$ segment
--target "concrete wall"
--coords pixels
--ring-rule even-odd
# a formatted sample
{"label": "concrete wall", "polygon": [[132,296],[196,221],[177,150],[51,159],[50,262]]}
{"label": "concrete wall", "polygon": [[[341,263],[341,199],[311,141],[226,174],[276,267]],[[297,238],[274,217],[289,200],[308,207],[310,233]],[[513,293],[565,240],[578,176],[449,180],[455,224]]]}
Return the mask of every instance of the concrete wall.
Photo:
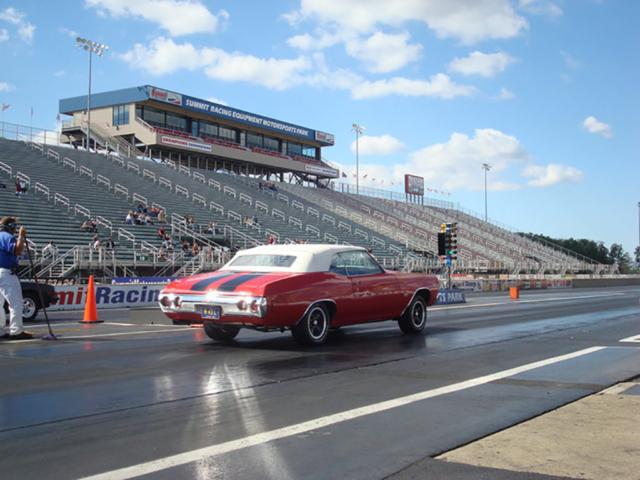
{"label": "concrete wall", "polygon": [[604,279],[573,279],[573,288],[587,288],[610,287],[631,286],[636,285],[640,285],[640,278],[606,278]]}

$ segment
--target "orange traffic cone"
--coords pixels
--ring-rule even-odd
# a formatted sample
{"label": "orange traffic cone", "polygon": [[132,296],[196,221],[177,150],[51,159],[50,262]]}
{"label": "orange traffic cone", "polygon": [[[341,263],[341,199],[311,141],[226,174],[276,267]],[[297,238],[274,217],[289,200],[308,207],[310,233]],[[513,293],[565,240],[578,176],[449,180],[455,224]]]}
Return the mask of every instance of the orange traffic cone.
{"label": "orange traffic cone", "polygon": [[102,321],[98,320],[96,300],[95,297],[94,276],[90,274],[88,288],[86,296],[85,308],[83,321],[78,322],[80,323],[102,323]]}

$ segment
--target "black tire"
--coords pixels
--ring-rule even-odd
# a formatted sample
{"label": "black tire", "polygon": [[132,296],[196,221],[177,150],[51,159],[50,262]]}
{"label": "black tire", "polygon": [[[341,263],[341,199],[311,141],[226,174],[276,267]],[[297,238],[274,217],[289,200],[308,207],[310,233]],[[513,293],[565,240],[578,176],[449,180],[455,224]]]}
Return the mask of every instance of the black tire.
{"label": "black tire", "polygon": [[424,299],[420,296],[416,295],[407,309],[399,320],[398,323],[401,330],[407,334],[418,334],[424,329],[427,319],[427,305]]}
{"label": "black tire", "polygon": [[35,294],[31,293],[25,293],[23,296],[23,302],[24,306],[23,311],[23,321],[33,321],[37,317],[39,310],[38,306],[40,302],[38,302]]}
{"label": "black tire", "polygon": [[321,345],[325,340],[330,328],[330,316],[327,308],[322,304],[316,304],[311,307],[304,316],[292,329],[292,335],[296,342],[303,345]]}
{"label": "black tire", "polygon": [[210,322],[204,322],[203,326],[206,334],[212,339],[218,341],[222,341],[226,342],[231,341],[239,334],[240,328],[235,326],[221,325],[215,325]]}

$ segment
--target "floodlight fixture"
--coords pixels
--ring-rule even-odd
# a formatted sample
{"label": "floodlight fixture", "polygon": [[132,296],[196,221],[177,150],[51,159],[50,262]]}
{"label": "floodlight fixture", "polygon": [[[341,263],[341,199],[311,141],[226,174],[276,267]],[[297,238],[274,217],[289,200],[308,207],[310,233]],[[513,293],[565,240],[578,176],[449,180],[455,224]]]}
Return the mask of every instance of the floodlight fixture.
{"label": "floodlight fixture", "polygon": [[89,76],[88,87],[87,110],[87,141],[86,145],[87,151],[90,151],[90,139],[91,135],[90,131],[91,127],[91,92],[92,70],[92,56],[95,52],[101,58],[105,51],[109,49],[109,47],[103,44],[98,43],[81,37],[76,37],[76,49],[87,51],[89,54]]}

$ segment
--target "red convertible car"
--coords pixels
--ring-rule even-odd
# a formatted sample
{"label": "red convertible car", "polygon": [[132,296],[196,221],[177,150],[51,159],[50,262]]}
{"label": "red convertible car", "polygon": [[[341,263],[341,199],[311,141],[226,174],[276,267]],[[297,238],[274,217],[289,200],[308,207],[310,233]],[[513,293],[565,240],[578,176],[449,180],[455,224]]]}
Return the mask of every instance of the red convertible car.
{"label": "red convertible car", "polygon": [[207,335],[214,340],[229,341],[235,338],[241,328],[249,328],[261,331],[290,330],[295,340],[302,344],[317,345],[325,340],[330,329],[361,323],[395,319],[404,333],[417,334],[423,330],[427,319],[427,307],[435,303],[438,291],[438,279],[433,275],[387,271],[363,248],[346,245],[268,245],[240,251],[231,261],[217,271],[183,278],[167,285],[160,294],[159,301],[162,311],[176,323],[202,322]]}

